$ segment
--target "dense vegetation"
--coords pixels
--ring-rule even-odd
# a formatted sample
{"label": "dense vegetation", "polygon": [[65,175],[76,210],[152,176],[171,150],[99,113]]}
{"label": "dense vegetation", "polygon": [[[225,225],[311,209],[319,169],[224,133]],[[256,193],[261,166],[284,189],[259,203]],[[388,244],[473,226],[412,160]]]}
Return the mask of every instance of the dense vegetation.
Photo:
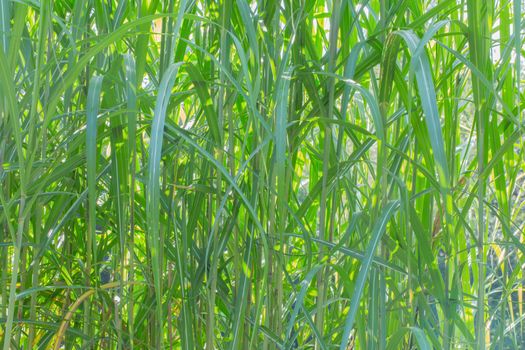
{"label": "dense vegetation", "polygon": [[524,276],[525,253],[524,160],[523,25],[523,0],[252,0],[107,0],[0,0],[0,337],[4,349],[480,349],[521,349],[525,348]]}

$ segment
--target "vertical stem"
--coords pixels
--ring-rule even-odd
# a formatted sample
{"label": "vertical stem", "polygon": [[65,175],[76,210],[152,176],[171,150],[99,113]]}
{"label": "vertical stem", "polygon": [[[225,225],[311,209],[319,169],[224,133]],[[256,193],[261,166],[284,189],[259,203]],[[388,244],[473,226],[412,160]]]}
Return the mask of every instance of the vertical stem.
{"label": "vertical stem", "polygon": [[[0,265],[6,267],[1,269],[2,271],[0,282],[0,287],[1,291],[0,298],[0,314],[2,318],[6,318],[7,316],[6,304],[8,299],[7,295],[8,265],[8,247],[0,247]],[[5,195],[9,193],[10,190],[9,177],[5,176],[3,167],[5,154],[5,144],[8,137],[4,137],[4,132],[7,128],[3,125],[4,118],[0,122],[0,140],[1,140],[0,147],[0,179],[2,179],[2,186],[0,189],[0,197],[3,201]],[[10,230],[8,226],[8,220],[5,220],[1,227],[2,236],[0,236],[3,241],[9,241],[9,234]],[[0,115],[5,116],[5,114],[0,111]]]}
{"label": "vertical stem", "polygon": [[11,349],[10,343],[12,338],[11,338],[14,316],[16,297],[16,287],[18,279],[19,267],[20,258],[23,234],[23,229],[25,225],[25,218],[24,213],[26,197],[23,191],[20,198],[19,213],[17,232],[16,235],[16,240],[14,243],[14,252],[12,260],[11,280],[9,288],[9,298],[6,325],[4,336],[4,342],[3,349],[7,350]]}
{"label": "vertical stem", "polygon": [[[491,113],[492,103],[490,96],[490,92],[483,84],[478,76],[473,74],[472,79],[477,137],[477,161],[479,181],[477,192],[478,207],[477,212],[477,263],[478,267],[477,286],[477,305],[476,332],[477,348],[485,349],[485,279],[486,275],[485,266],[485,244],[486,228],[484,204],[486,188],[486,177],[481,178],[485,168],[487,157],[486,140],[487,136],[486,131]],[[467,7],[469,38],[469,48],[471,60],[483,75],[491,82],[492,76],[490,54],[489,19],[489,9],[492,9],[492,1],[485,1],[467,0]]]}

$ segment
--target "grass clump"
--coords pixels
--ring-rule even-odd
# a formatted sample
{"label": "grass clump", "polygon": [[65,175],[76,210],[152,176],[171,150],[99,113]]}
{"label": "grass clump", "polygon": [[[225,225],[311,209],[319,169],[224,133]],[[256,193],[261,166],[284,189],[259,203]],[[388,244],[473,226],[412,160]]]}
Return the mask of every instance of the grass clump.
{"label": "grass clump", "polygon": [[16,1],[0,0],[0,332],[3,349],[433,349],[522,349],[525,345],[523,298],[524,226],[523,22],[522,0],[356,1],[232,1]]}

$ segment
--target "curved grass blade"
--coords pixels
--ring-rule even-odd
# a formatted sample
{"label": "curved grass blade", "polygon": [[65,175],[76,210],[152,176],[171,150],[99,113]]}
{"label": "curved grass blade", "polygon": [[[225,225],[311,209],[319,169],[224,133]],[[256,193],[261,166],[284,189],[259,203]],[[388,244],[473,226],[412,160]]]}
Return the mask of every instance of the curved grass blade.
{"label": "curved grass blade", "polygon": [[351,299],[350,306],[350,310],[346,318],[342,339],[339,349],[343,350],[347,349],[350,333],[353,327],[355,319],[368,274],[372,263],[376,248],[381,238],[385,231],[387,223],[394,212],[400,205],[399,201],[395,201],[387,204],[384,208],[382,213],[372,230],[371,239],[366,250],[365,257],[362,262]]}
{"label": "curved grass blade", "polygon": [[[159,222],[160,210],[160,163],[163,143],[164,129],[167,108],[179,66],[183,63],[179,63],[171,64],[166,71],[159,86],[152,125],[150,139],[148,162],[147,189],[146,196],[146,207],[148,230],[147,238],[149,243],[152,265],[155,295],[156,305],[156,314],[158,330],[161,332],[163,324],[162,299],[162,276],[161,265],[160,226]],[[162,345],[162,335],[159,340]]]}
{"label": "curved grass blade", "polygon": [[437,106],[436,95],[431,72],[427,56],[419,46],[420,40],[413,31],[402,30],[395,33],[404,39],[412,55],[413,53],[411,67],[415,75],[418,87],[419,93],[432,148],[436,162],[439,177],[439,181],[443,189],[447,190],[449,186],[449,168],[446,156],[438,109]]}

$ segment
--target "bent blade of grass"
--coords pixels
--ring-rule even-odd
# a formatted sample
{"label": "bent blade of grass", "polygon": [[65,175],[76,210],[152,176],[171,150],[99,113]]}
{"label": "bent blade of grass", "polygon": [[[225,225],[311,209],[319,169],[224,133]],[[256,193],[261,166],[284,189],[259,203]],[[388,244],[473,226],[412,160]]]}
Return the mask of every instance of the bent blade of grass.
{"label": "bent blade of grass", "polygon": [[[419,48],[420,40],[413,31],[402,30],[395,33],[403,38],[412,54],[411,70],[414,72],[418,86],[419,93],[432,148],[437,165],[439,177],[439,181],[444,190],[448,190],[449,184],[449,169],[445,151],[439,115],[435,89],[427,56],[423,49]],[[439,29],[438,25],[435,30]]]}
{"label": "bent blade of grass", "polygon": [[[163,323],[162,314],[162,277],[160,255],[160,226],[159,222],[160,208],[160,164],[162,149],[166,112],[171,93],[178,70],[182,62],[171,64],[166,71],[159,87],[154,113],[150,138],[148,166],[146,202],[146,208],[148,228],[148,233],[147,237],[150,245],[156,305],[156,312],[158,331],[162,333],[162,327]],[[162,334],[159,340],[162,345]]]}
{"label": "bent blade of grass", "polygon": [[350,305],[350,309],[345,321],[345,325],[339,350],[345,350],[347,347],[351,330],[352,330],[362,294],[364,289],[365,284],[368,273],[372,264],[374,254],[377,246],[381,238],[385,231],[388,222],[392,214],[400,205],[399,201],[389,202],[384,208],[382,214],[378,219],[372,230],[372,234],[371,241],[369,242],[365,257],[362,262],[351,299]]}

